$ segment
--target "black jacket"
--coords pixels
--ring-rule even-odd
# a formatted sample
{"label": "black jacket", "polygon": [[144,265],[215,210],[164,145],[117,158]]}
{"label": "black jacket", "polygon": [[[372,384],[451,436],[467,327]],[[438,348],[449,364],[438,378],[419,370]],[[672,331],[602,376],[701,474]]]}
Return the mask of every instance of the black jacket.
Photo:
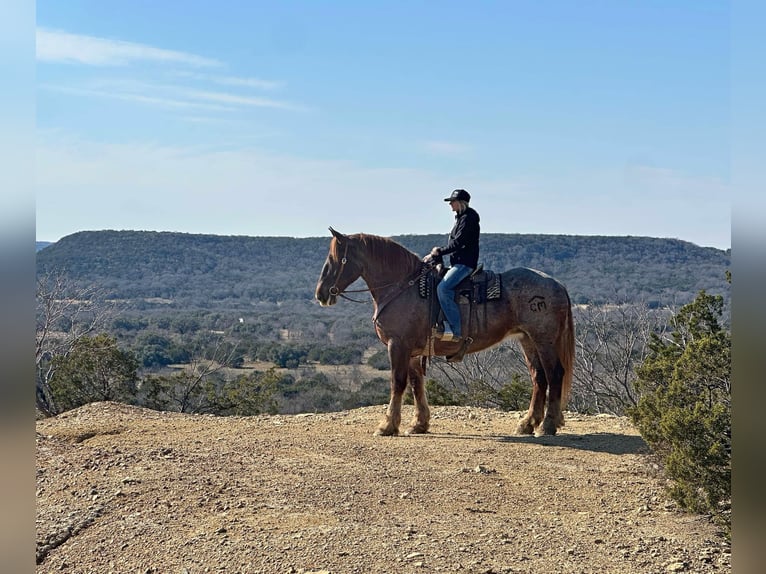
{"label": "black jacket", "polygon": [[440,247],[439,251],[441,255],[450,255],[450,265],[461,264],[474,269],[477,267],[479,254],[480,219],[478,213],[473,209],[469,207],[461,213],[455,215],[455,223],[450,233],[448,244],[444,247]]}

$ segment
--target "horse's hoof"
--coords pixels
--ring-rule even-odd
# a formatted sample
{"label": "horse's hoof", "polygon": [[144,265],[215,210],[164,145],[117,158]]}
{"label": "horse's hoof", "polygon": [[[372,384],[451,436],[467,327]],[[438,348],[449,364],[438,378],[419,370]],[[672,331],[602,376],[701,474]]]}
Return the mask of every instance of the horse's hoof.
{"label": "horse's hoof", "polygon": [[374,432],[374,436],[395,436],[399,434],[397,429],[379,428]]}
{"label": "horse's hoof", "polygon": [[548,436],[554,436],[558,433],[555,424],[553,425],[546,421],[547,422],[539,427],[535,433],[535,437]]}
{"label": "horse's hoof", "polygon": [[531,424],[527,423],[520,423],[516,430],[516,434],[521,435],[530,435],[534,434],[534,429]]}
{"label": "horse's hoof", "polygon": [[408,436],[418,434],[425,434],[429,431],[427,427],[416,426],[412,426],[405,431],[405,436]]}

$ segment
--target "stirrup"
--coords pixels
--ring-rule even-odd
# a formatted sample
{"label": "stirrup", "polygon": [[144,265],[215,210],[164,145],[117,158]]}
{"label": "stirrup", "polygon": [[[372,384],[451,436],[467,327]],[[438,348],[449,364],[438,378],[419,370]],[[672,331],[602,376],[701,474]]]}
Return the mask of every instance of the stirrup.
{"label": "stirrup", "polygon": [[468,348],[473,341],[473,338],[469,337],[465,337],[462,341],[460,348],[456,354],[446,356],[447,362],[460,362],[464,357],[466,353]]}

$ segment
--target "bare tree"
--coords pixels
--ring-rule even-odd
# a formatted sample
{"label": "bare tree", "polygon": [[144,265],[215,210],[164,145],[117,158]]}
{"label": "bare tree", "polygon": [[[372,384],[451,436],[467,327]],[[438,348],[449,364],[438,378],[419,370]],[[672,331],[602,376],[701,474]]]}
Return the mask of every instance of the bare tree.
{"label": "bare tree", "polygon": [[449,363],[442,361],[434,361],[431,366],[436,381],[451,392],[463,397],[467,404],[479,406],[506,406],[501,394],[502,389],[520,377],[529,377],[524,358],[520,348],[515,341],[507,340],[500,344],[484,351],[468,355],[460,363]]}
{"label": "bare tree", "polygon": [[41,412],[49,416],[58,412],[51,393],[50,383],[55,373],[55,357],[68,356],[80,339],[99,332],[114,315],[116,311],[115,303],[106,301],[101,290],[91,286],[79,286],[72,282],[62,273],[51,273],[38,277],[36,292],[36,326],[35,349],[36,384],[36,405]]}
{"label": "bare tree", "polygon": [[[597,306],[579,307],[575,310],[576,336],[576,356],[573,383],[568,406],[573,411],[619,414],[623,414],[626,407],[635,405],[638,399],[634,385],[636,377],[635,369],[642,364],[649,351],[648,345],[652,333],[665,333],[672,309],[650,309],[645,303]],[[464,404],[508,407],[508,398],[502,393],[512,381],[532,392],[528,370],[520,347],[511,339],[480,353],[469,355],[460,363],[434,362],[432,367],[433,377],[441,386],[461,399]]]}
{"label": "bare tree", "polygon": [[211,348],[198,350],[181,372],[169,376],[149,377],[142,384],[148,406],[161,410],[171,410],[184,413],[198,413],[216,411],[221,407],[218,392],[225,381],[225,371],[234,361],[238,354],[237,346],[229,344],[222,335],[216,340]]}
{"label": "bare tree", "polygon": [[627,407],[636,405],[638,399],[634,385],[636,377],[635,369],[642,364],[649,350],[648,345],[652,333],[661,333],[666,330],[671,311],[667,309],[650,310],[646,304],[623,304],[581,307],[576,309],[576,361],[570,405],[574,411],[622,414]]}

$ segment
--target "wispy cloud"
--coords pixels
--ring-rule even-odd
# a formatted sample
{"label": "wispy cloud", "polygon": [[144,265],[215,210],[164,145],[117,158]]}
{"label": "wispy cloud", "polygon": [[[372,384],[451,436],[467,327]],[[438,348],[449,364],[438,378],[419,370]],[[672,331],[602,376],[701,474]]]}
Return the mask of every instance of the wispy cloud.
{"label": "wispy cloud", "polygon": [[89,85],[73,86],[50,84],[40,84],[38,88],[73,95],[115,99],[169,108],[194,108],[223,111],[229,111],[249,107],[276,108],[295,111],[306,111],[306,107],[285,101],[267,98],[249,96],[217,91],[204,90],[158,83],[115,80],[97,81]]}
{"label": "wispy cloud", "polygon": [[693,198],[700,200],[728,201],[731,194],[731,187],[721,178],[687,174],[679,170],[662,167],[637,164],[628,164],[624,170],[624,185],[627,190],[647,197],[663,199],[668,198]]}
{"label": "wispy cloud", "polygon": [[[170,109],[193,109],[228,112],[245,108],[271,108],[305,112],[306,107],[280,99],[252,96],[252,90],[273,90],[281,87],[283,83],[252,77],[199,72],[196,68],[225,66],[222,62],[183,52],[169,50],[142,44],[71,33],[42,27],[37,27],[37,60],[44,62],[64,64],[81,63],[95,70],[89,79],[73,78],[40,84],[41,89],[74,95],[106,98]],[[103,77],[100,70],[108,67],[119,67],[127,71],[123,78]],[[163,82],[155,81],[157,77],[145,64],[163,64]]]}
{"label": "wispy cloud", "polygon": [[145,94],[114,89],[99,89],[45,84],[41,84],[38,88],[78,96],[106,98],[126,101],[160,107],[183,110],[188,109],[197,109],[201,110],[231,112],[237,109],[232,106],[227,106],[197,101],[191,101],[172,97],[150,96]]}
{"label": "wispy cloud", "polygon": [[192,99],[244,106],[267,107],[297,110],[304,110],[304,107],[284,101],[258,97],[246,96],[221,92],[208,91],[191,89],[180,89],[178,93]]}
{"label": "wispy cloud", "polygon": [[176,76],[221,85],[241,87],[267,91],[281,88],[285,85],[281,82],[249,77],[220,76],[182,70],[175,73]]}
{"label": "wispy cloud", "polygon": [[429,141],[423,142],[422,147],[429,153],[437,155],[453,157],[462,156],[470,152],[472,148],[466,145],[452,142],[431,140],[433,141]]}
{"label": "wispy cloud", "polygon": [[38,27],[36,31],[36,52],[38,61],[76,63],[95,66],[123,66],[137,61],[181,64],[197,67],[214,67],[223,65],[216,60],[178,51],[162,49],[142,44],[70,33]]}
{"label": "wispy cloud", "polygon": [[273,81],[264,80],[256,78],[221,77],[213,77],[212,81],[222,85],[237,86],[246,87],[264,90],[272,90],[282,87],[282,83]]}

